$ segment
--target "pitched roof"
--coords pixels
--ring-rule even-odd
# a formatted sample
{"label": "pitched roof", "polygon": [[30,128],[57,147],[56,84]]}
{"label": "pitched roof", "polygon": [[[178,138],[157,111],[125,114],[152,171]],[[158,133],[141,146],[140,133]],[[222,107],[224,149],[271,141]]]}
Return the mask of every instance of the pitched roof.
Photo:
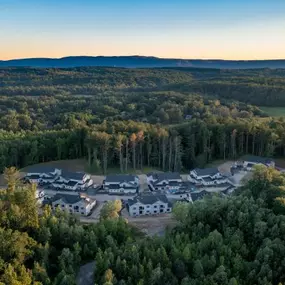
{"label": "pitched roof", "polygon": [[65,194],[61,194],[59,193],[57,194],[53,197],[51,198],[51,202],[55,202],[59,200],[62,200],[64,203],[69,204],[74,204],[82,200],[82,197],[81,199],[80,195]]}
{"label": "pitched roof", "polygon": [[124,174],[116,174],[114,175],[107,175],[105,179],[105,182],[116,182],[120,183],[125,182],[132,182],[136,180],[134,179],[138,177],[134,175]]}
{"label": "pitched roof", "polygon": [[61,200],[66,204],[75,204],[81,201],[85,203],[85,204],[89,204],[93,202],[95,200],[93,200],[87,196],[74,195],[70,194],[59,194],[59,193],[52,197],[50,201],[53,202],[57,202],[55,201]]}
{"label": "pitched roof", "polygon": [[163,202],[164,203],[168,203],[169,205],[169,202],[166,196],[167,195],[156,195],[149,193],[151,194],[143,194],[139,195],[132,199],[130,199],[129,198],[128,203],[130,206],[134,204],[139,203],[147,205],[149,204],[153,204],[159,201]]}
{"label": "pitched roof", "polygon": [[193,202],[197,200],[199,200],[203,198],[205,197],[203,196],[210,195],[210,193],[204,190],[203,191],[194,193],[191,193],[191,197]]}
{"label": "pitched roof", "polygon": [[29,179],[39,179],[40,177],[40,175],[33,174],[35,175],[25,176]]}
{"label": "pitched roof", "polygon": [[198,176],[204,176],[208,175],[211,176],[216,174],[220,172],[219,171],[218,168],[206,168],[202,169],[198,168],[196,168],[192,171],[195,171]]}
{"label": "pitched roof", "polygon": [[166,180],[181,179],[181,177],[179,173],[175,172],[166,172],[162,173],[149,173],[148,176],[152,176],[153,178],[154,179],[159,181]]}
{"label": "pitched roof", "polygon": [[83,179],[86,174],[83,172],[75,172],[63,171],[61,175],[62,178],[63,176],[63,178],[68,180],[69,179],[79,180],[83,180]]}
{"label": "pitched roof", "polygon": [[273,159],[267,157],[263,157],[251,155],[246,155],[242,157],[241,156],[241,160],[246,161],[257,163],[261,163],[266,164],[273,162]]}

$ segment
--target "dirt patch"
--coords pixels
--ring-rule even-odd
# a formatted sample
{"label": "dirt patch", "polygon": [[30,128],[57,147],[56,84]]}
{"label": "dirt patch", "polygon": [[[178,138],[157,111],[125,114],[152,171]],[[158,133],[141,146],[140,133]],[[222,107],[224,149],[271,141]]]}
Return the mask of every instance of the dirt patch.
{"label": "dirt patch", "polygon": [[228,161],[221,163],[218,167],[219,171],[222,173],[227,173],[231,172],[231,168],[234,164],[234,161]]}
{"label": "dirt patch", "polygon": [[174,228],[177,223],[177,221],[172,218],[172,215],[168,214],[166,216],[162,216],[140,217],[136,218],[128,219],[130,224],[137,228],[144,233],[150,236],[156,236],[154,235],[162,236],[164,235],[167,228],[171,229]]}
{"label": "dirt patch", "polygon": [[[57,168],[62,169],[73,172],[83,172],[85,171],[86,161],[83,159],[75,159],[71,160],[65,160],[53,161],[44,163],[36,164],[32,165],[33,168],[39,166],[49,166]],[[22,172],[27,172],[31,166],[28,166],[20,170]]]}

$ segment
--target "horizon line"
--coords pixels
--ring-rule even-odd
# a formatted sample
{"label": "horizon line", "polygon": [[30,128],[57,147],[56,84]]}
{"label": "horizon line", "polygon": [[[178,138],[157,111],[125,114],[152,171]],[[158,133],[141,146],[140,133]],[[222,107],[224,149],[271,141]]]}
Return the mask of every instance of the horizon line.
{"label": "horizon line", "polygon": [[132,54],[134,55],[68,55],[60,57],[24,57],[18,58],[0,59],[0,61],[4,62],[16,60],[25,60],[30,59],[28,60],[35,59],[43,59],[58,60],[67,58],[78,57],[87,57],[94,58],[103,57],[107,58],[116,57],[132,57],[151,58],[171,60],[190,60],[188,61],[195,60],[199,60],[204,61],[208,60],[215,61],[272,61],[285,60],[285,58],[281,58],[255,59],[234,59],[214,58],[189,58],[169,57],[162,57],[150,55],[138,55]]}

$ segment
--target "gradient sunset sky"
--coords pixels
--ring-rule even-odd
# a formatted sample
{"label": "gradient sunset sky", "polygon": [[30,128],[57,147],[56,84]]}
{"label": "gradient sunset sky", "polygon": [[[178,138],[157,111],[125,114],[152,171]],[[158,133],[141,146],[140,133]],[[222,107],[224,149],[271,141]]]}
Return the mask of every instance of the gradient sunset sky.
{"label": "gradient sunset sky", "polygon": [[31,57],[60,57],[74,55],[147,55],[163,57],[188,58],[259,59],[270,59],[285,58],[285,0],[154,0],[107,0],[103,1],[89,0],[0,0],[0,59],[4,59]]}

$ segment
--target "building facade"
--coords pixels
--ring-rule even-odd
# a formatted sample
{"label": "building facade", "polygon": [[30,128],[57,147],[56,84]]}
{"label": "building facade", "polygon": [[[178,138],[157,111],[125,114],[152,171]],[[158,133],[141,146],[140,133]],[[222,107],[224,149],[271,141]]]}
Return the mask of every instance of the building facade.
{"label": "building facade", "polygon": [[173,172],[168,172],[164,173],[149,173],[147,176],[147,181],[149,188],[153,191],[163,191],[165,190],[171,192],[175,192],[180,190],[183,186],[183,182],[181,177],[179,173]]}
{"label": "building facade", "polygon": [[110,194],[135,194],[139,192],[140,181],[139,180],[138,176],[134,175],[129,175],[120,174],[116,175],[107,175],[104,181],[103,182],[103,189],[106,191]]}
{"label": "building facade", "polygon": [[129,199],[127,203],[127,208],[129,212],[130,216],[154,215],[157,214],[166,213],[170,213],[172,210],[172,206],[171,204],[165,195],[143,194],[145,195],[139,195],[133,199]]}
{"label": "building facade", "polygon": [[189,173],[188,179],[189,181],[196,184],[197,185],[208,186],[212,186],[224,184],[229,182],[228,178],[227,177],[222,175],[217,168],[209,168],[201,169],[197,168],[193,170]]}
{"label": "building facade", "polygon": [[92,199],[87,196],[80,195],[62,194],[57,194],[52,198],[51,199],[51,203],[50,201],[53,210],[58,209],[66,211],[73,214],[77,214],[85,216],[89,215],[96,204],[96,201]]}

